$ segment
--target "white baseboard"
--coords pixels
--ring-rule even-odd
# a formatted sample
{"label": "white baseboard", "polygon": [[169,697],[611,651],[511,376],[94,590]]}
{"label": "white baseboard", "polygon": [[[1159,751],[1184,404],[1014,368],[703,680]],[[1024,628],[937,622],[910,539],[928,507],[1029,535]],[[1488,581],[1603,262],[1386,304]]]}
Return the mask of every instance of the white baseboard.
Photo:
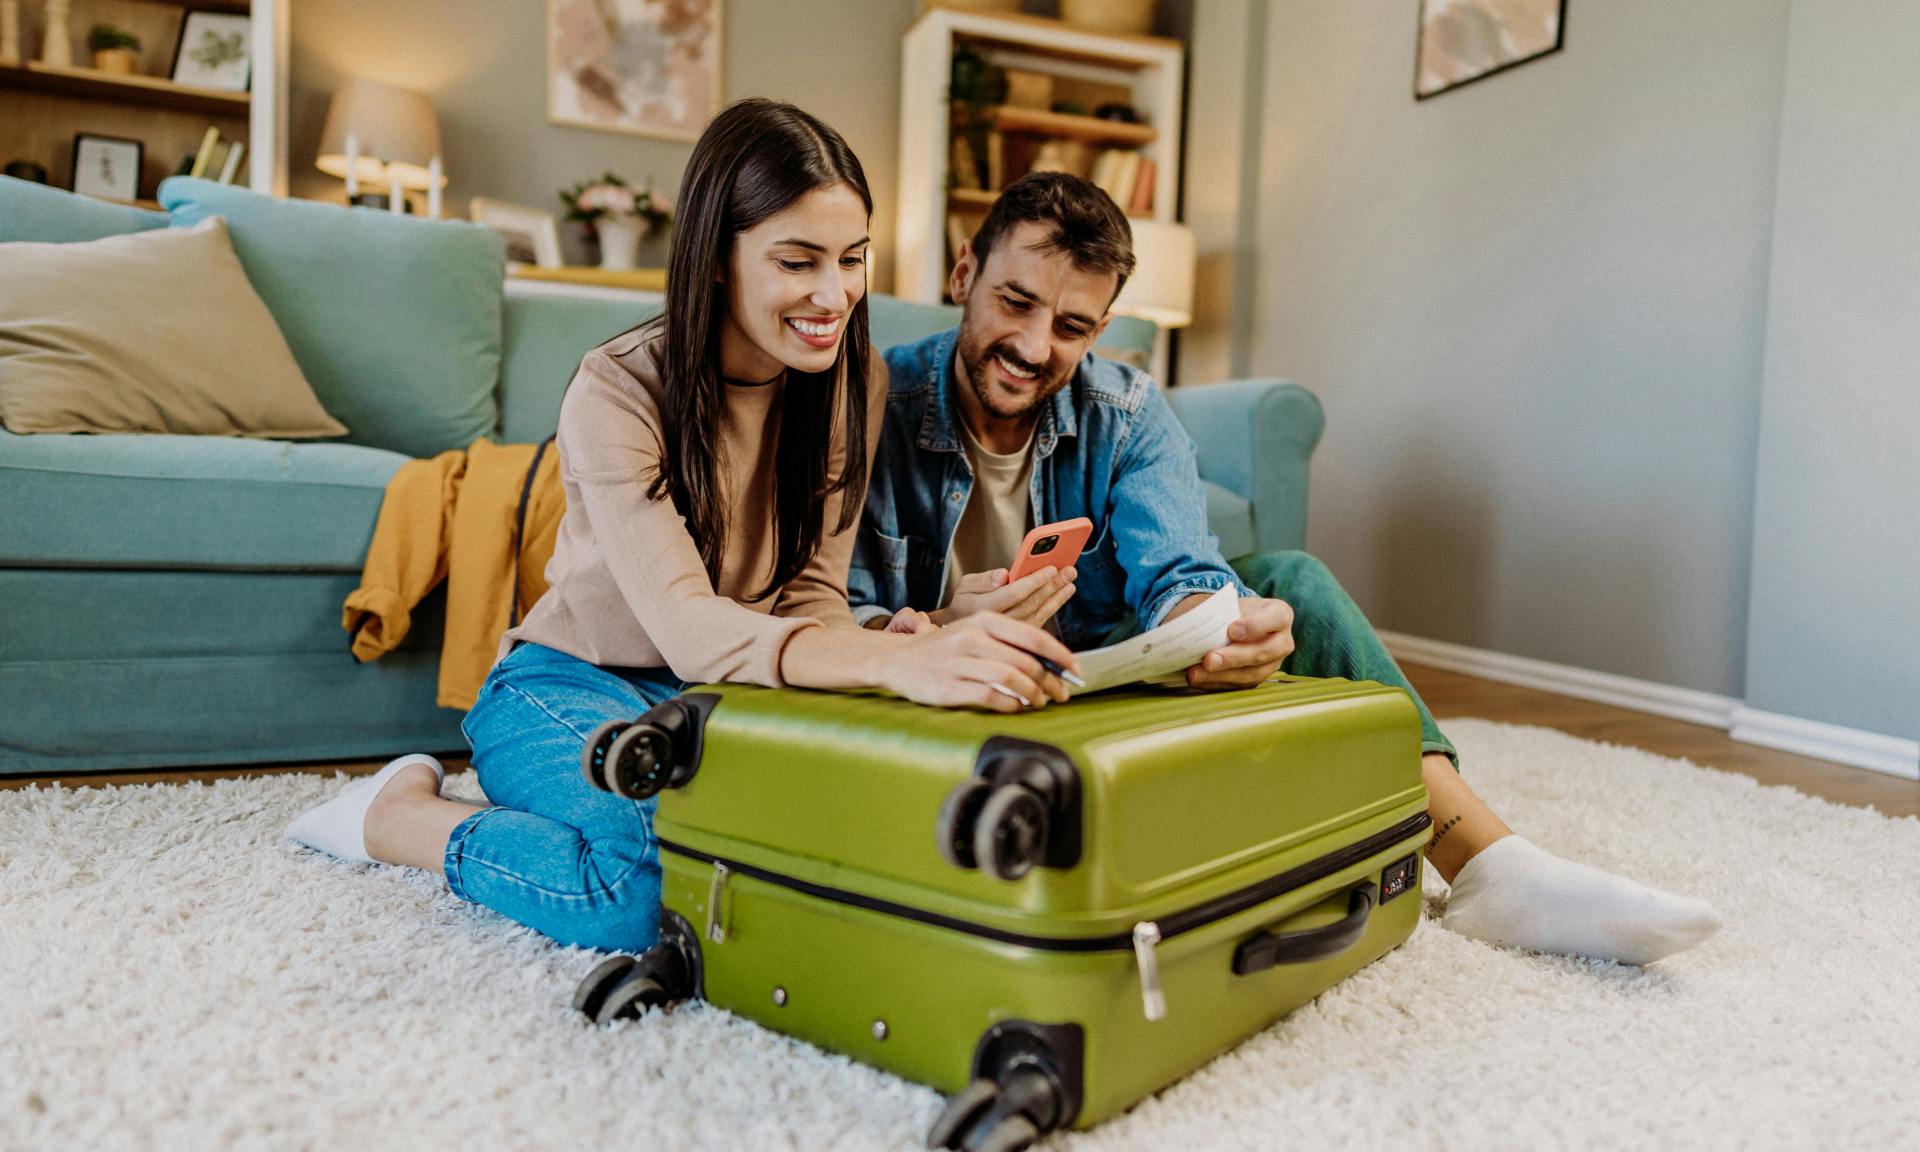
{"label": "white baseboard", "polygon": [[1920,782],[1920,742],[1741,706],[1732,717],[1730,735],[1737,740],[1837,762]]}
{"label": "white baseboard", "polygon": [[1541,690],[1724,729],[1741,702],[1729,697],[1533,659],[1385,631],[1379,633],[1391,653],[1398,659]]}
{"label": "white baseboard", "polygon": [[1735,698],[1382,630],[1379,634],[1396,659],[1727,730],[1733,739],[1909,779],[1920,779],[1920,742],[1748,708]]}

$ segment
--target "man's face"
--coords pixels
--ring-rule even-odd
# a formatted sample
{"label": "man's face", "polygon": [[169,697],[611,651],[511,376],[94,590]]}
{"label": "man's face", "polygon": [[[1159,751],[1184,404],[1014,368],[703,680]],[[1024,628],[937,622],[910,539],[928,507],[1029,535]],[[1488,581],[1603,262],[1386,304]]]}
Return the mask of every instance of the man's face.
{"label": "man's face", "polygon": [[989,419],[1030,421],[1043,403],[1069,383],[1076,365],[1106,327],[1108,306],[1116,293],[1117,276],[1081,269],[1067,254],[1039,247],[1049,234],[1047,225],[1025,221],[997,239],[983,268],[965,244],[951,277],[950,290],[964,309],[957,347],[969,390]]}

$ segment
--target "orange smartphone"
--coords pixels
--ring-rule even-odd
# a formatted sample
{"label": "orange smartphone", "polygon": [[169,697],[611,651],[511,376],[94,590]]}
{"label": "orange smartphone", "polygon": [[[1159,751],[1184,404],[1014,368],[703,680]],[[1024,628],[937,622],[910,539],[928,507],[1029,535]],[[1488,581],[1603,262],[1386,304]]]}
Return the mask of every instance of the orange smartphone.
{"label": "orange smartphone", "polygon": [[1009,572],[1008,584],[1049,565],[1063,571],[1076,563],[1093,529],[1091,519],[1081,517],[1036,527],[1028,533]]}

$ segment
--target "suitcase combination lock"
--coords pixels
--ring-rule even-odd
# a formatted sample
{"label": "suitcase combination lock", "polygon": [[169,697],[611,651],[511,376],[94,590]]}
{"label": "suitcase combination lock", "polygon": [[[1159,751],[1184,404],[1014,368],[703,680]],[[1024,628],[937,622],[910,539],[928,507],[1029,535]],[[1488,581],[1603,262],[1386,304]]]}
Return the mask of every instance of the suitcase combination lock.
{"label": "suitcase combination lock", "polygon": [[977,869],[999,880],[1016,881],[1037,866],[1067,868],[1077,862],[1080,850],[1079,781],[1071,761],[1054,747],[1008,737],[995,737],[983,746],[973,774],[949,792],[936,819],[936,842],[942,858],[957,868]]}

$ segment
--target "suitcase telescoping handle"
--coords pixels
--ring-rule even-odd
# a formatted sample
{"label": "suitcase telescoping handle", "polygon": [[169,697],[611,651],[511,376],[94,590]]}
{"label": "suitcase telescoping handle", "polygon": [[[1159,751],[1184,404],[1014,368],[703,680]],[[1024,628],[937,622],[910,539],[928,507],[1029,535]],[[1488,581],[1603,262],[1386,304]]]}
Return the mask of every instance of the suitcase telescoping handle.
{"label": "suitcase telescoping handle", "polygon": [[1339,921],[1310,929],[1281,933],[1261,931],[1243,941],[1236,949],[1233,960],[1233,971],[1239,975],[1253,974],[1281,964],[1309,962],[1335,955],[1357,943],[1363,935],[1376,900],[1374,883],[1367,881],[1349,891],[1349,913]]}

